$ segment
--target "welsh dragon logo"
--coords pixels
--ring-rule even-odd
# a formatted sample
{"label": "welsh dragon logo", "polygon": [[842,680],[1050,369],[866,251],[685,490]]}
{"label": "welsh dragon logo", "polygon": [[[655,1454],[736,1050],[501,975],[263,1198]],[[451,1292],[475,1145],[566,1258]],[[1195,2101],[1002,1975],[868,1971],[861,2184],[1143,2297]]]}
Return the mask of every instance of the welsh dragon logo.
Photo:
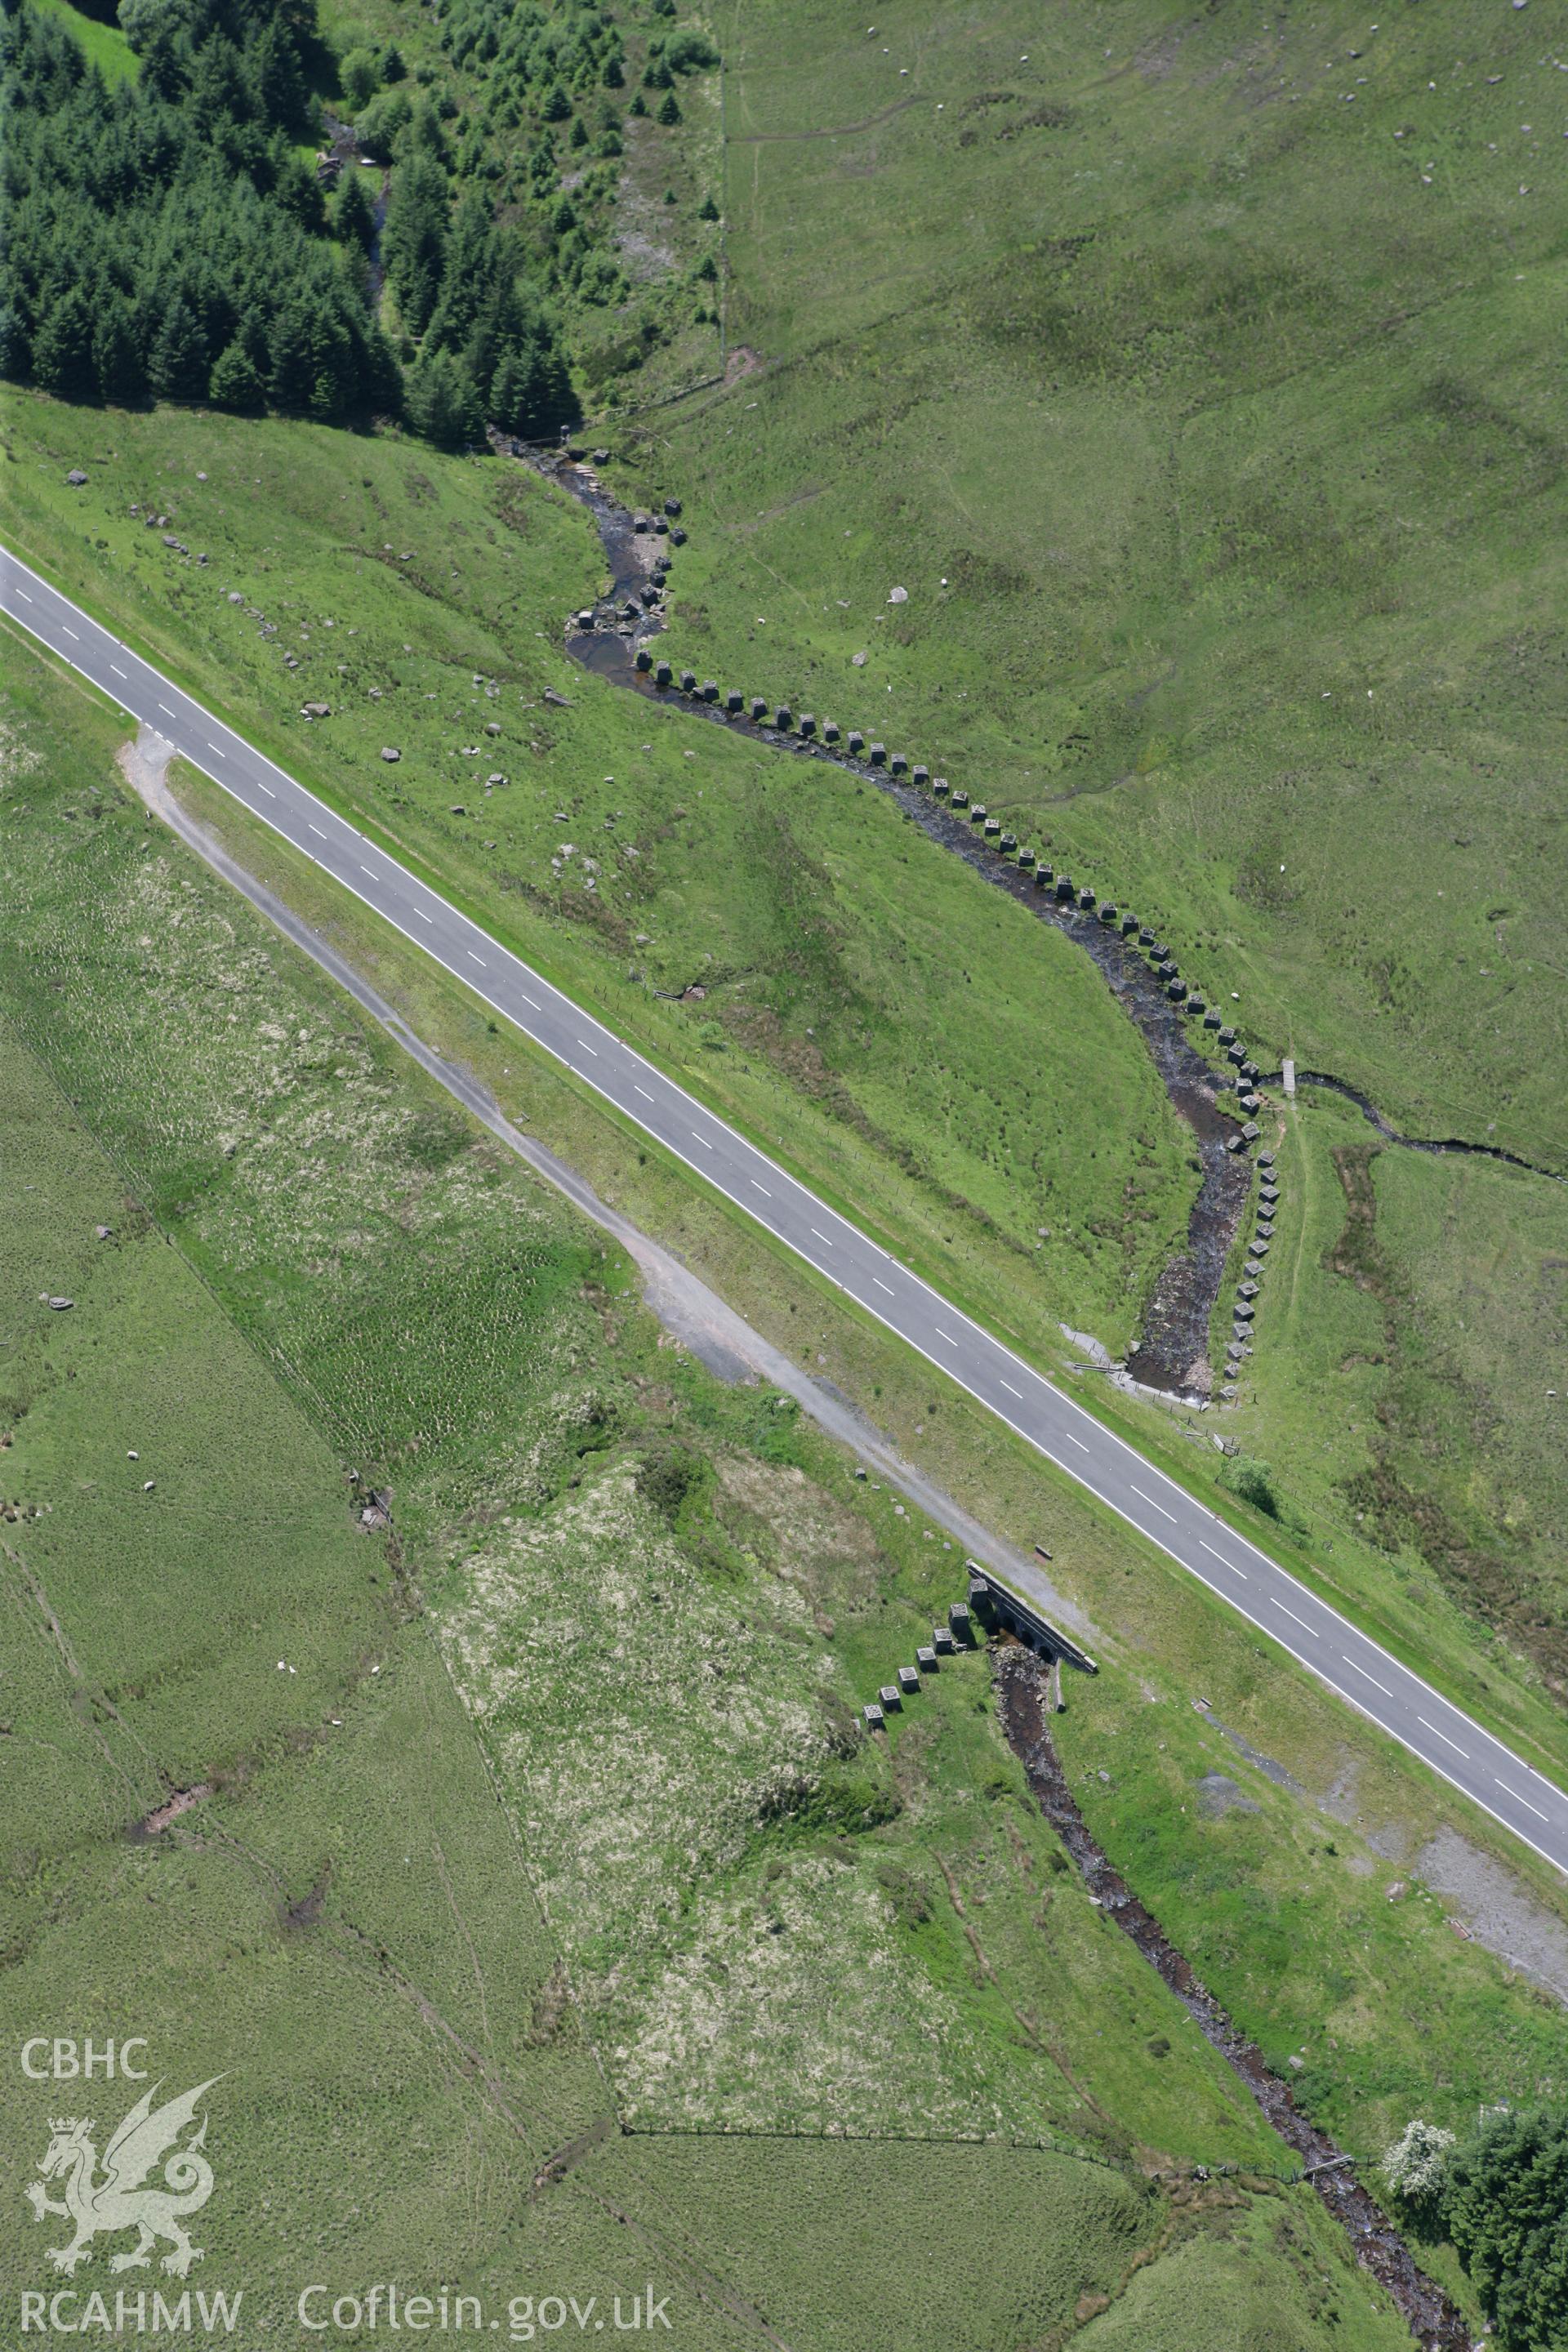
{"label": "welsh dragon logo", "polygon": [[[58,2215],[75,2224],[71,2242],[47,2250],[49,2262],[68,2275],[90,2258],[93,2237],[134,2229],[140,2233],[136,2247],[110,2256],[112,2273],[149,2264],[157,2240],[167,2240],[173,2250],[162,2259],[163,2270],[184,2278],[204,2250],[192,2244],[182,2221],[205,2206],[216,2182],[212,2168],[203,2154],[207,2117],[184,2147],[177,2145],[206,2092],[221,2078],[215,2078],[153,2110],[158,2084],[142,2095],[120,2124],[104,2149],[101,2179],[91,2119],[69,2116],[50,2119],[50,2142],[37,2168],[44,2179],[63,2181],[63,2200],[50,2200],[42,2182],[32,2182],[26,2192],[37,2219]],[[164,2157],[162,2188],[149,2183],[148,2177]]]}

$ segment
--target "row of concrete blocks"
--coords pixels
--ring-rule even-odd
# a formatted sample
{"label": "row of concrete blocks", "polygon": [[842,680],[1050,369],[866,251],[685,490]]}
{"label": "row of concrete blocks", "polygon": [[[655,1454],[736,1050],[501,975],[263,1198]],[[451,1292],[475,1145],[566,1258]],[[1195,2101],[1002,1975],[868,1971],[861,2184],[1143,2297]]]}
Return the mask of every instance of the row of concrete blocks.
{"label": "row of concrete blocks", "polygon": [[917,1649],[915,1664],[898,1667],[895,1682],[881,1686],[877,1701],[868,1703],[861,1711],[867,1728],[873,1731],[885,1727],[886,1714],[901,1710],[904,1698],[917,1694],[923,1677],[939,1672],[941,1657],[973,1646],[973,1638],[970,1610],[964,1603],[955,1603],[949,1608],[949,1623],[933,1627],[931,1643]]}
{"label": "row of concrete blocks", "polygon": [[[1152,932],[1087,886],[1079,887],[1025,846],[962,787],[951,787],[945,777],[931,778],[928,768],[873,740],[868,746],[861,731],[852,729],[846,739],[837,724],[806,712],[796,718],[789,705],[772,705],[762,696],[748,698],[733,688],[721,697],[730,716],[748,715],[752,722],[836,745],[842,740],[847,753],[910,781],[958,811],[967,811],[971,824],[981,826],[983,838],[1025,874],[1032,871],[1037,887],[1051,891],[1058,902],[1097,916],[1101,924],[1149,950],[1170,1001],[1217,1036],[1244,1079],[1254,1081],[1260,1073],[1221,1015],[1181,978],[1176,963]],[[689,668],[677,673],[669,660],[656,657],[645,646],[635,656],[637,670],[652,674],[655,683],[711,705],[721,701],[721,690],[713,679],[700,681]],[[1228,1143],[1233,1151],[1242,1150],[1260,1131],[1250,1119]],[[1243,1106],[1249,1113],[1260,1107],[1258,1097],[1244,1095]]]}
{"label": "row of concrete blocks", "polygon": [[1227,1370],[1234,1373],[1252,1348],[1252,1329],[1261,1279],[1273,1234],[1274,1217],[1280,1197],[1272,1150],[1258,1154],[1259,1175],[1258,1218],[1233,1309],[1233,1336],[1226,1348]]}
{"label": "row of concrete blocks", "polygon": [[1149,929],[1138,926],[1132,918],[1121,919],[1122,934],[1129,936],[1136,929],[1138,945],[1145,950],[1168,997],[1189,1016],[1201,1020],[1205,1030],[1215,1034],[1236,1070],[1240,1108],[1247,1115],[1244,1124],[1227,1139],[1227,1150],[1239,1154],[1258,1139],[1260,1131],[1254,1116],[1263,1106],[1255,1086],[1260,1076],[1259,1065],[1248,1058],[1246,1046],[1217,1009],[1212,1007],[1181,978],[1175,960]]}

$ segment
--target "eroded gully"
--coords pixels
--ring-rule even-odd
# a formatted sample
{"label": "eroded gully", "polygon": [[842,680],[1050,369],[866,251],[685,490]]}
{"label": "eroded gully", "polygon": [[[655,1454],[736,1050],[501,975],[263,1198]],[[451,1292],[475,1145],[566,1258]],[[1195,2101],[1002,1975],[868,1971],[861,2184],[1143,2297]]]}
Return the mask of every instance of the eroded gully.
{"label": "eroded gully", "polygon": [[1033,1796],[1058,1835],[1090,1895],[1169,1987],[1211,2045],[1235,2072],[1269,2124],[1302,2161],[1304,2177],[1345,2231],[1359,2263],[1379,2281],[1402,2313],[1416,2340],[1433,2352],[1469,2352],[1472,2337],[1463,2315],[1416,2263],[1404,2237],[1353,2176],[1352,2158],[1298,2109],[1289,2084],[1269,2070],[1260,2049],[1242,2033],[1109,1860],[1084,1822],[1049,1736],[1048,1668],[1032,1651],[1005,1640],[994,1646],[993,1660],[1001,1726],[1025,1769]]}
{"label": "eroded gully", "polygon": [[[671,562],[668,533],[636,529],[637,518],[603,488],[591,466],[565,453],[497,438],[497,446],[558,485],[587,509],[598,532],[612,585],[593,607],[593,626],[569,626],[565,650],[592,674],[655,702],[679,701],[691,714],[793,757],[823,761],[877,788],[932,841],[966,862],[989,886],[1005,890],[1035,917],[1066,933],[1091,960],[1144,1041],[1168,1099],[1192,1134],[1201,1173],[1184,1247],[1171,1256],[1156,1279],[1124,1370],[1145,1387],[1188,1401],[1205,1401],[1214,1391],[1209,1334],[1226,1262],[1251,1186],[1251,1164],[1237,1145],[1236,1079],[1196,1051],[1185,1025],[1187,1015],[1133,941],[1088,910],[1038,888],[1034,875],[999,858],[966,818],[886,767],[724,708],[637,668],[637,652],[663,630],[659,567]],[[1497,1147],[1413,1139],[1399,1133],[1355,1088],[1323,1074],[1297,1072],[1297,1082],[1331,1089],[1355,1104],[1387,1142],[1426,1152],[1469,1152],[1528,1169],[1532,1165]]]}

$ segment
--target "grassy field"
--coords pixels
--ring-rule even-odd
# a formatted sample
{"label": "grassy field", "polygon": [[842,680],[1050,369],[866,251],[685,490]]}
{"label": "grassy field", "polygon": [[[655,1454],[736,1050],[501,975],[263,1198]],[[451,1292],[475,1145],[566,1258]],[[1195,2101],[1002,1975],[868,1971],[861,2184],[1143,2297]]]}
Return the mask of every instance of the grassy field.
{"label": "grassy field", "polygon": [[[1122,1344],[1185,1217],[1192,1179],[1184,1139],[1141,1042],[1083,955],[905,824],[880,795],[795,766],[584,677],[559,652],[559,619],[597,579],[588,520],[515,467],[466,463],[387,441],[168,411],[109,418],[15,394],[7,400],[10,524],[25,545],[314,782],[710,1101],[886,1231],[896,1246],[1042,1347],[1059,1346],[1059,1320]],[[147,513],[169,515],[203,566],[166,548]],[[85,506],[62,478],[82,453],[92,460]],[[301,718],[304,700],[328,701],[330,719]]]}
{"label": "grassy field", "polygon": [[[342,1002],[184,855],[152,841],[110,761],[114,724],[19,651],[5,711],[3,859],[25,915],[0,961],[6,1144],[5,1580],[10,1622],[2,1704],[20,1769],[6,1787],[4,2008],[15,2030],[147,2031],[158,2071],[195,2081],[215,2073],[206,2291],[240,2288],[286,2341],[299,2284],[388,2277],[481,2294],[626,2293],[650,2274],[698,2343],[755,2336],[760,2311],[803,2344],[907,2343],[928,2325],[909,2300],[940,2214],[949,2239],[937,2305],[975,2346],[1068,2333],[1137,2285],[1174,2325],[1191,2238],[1256,2240],[1303,2352],[1331,2326],[1266,2234],[1286,2219],[1368,2347],[1400,2339],[1303,2192],[1237,2186],[1212,2208],[1149,2191],[1141,2165],[1195,2155],[1268,2167],[1279,2153],[1230,2077],[1063,1869],[992,1721],[979,1660],[948,1675],[881,1763],[845,1749],[847,1707],[952,1588],[937,1544],[763,1392],[727,1392],[659,1343],[617,1263],[562,1207],[476,1138]],[[723,1717],[652,1706],[672,1643],[721,1663]],[[7,2078],[10,2189],[17,2195],[59,2091]],[[552,2191],[530,2190],[542,2158],[622,2108],[656,2136],[608,2141]],[[1076,2140],[1087,2156],[922,2144],[931,2130]],[[393,1531],[363,1532],[345,1466],[392,1484]],[[857,1988],[859,1976],[936,2029],[901,2040]],[[919,2135],[840,2148],[768,2134],[825,2126]],[[7,2242],[7,2278],[34,2284],[42,2238]],[[189,1809],[139,1841],[127,1826],[194,1786]],[[528,1688],[560,1727],[545,1756],[521,1700]],[[994,2232],[1019,2242],[997,2273]]]}
{"label": "grassy field", "polygon": [[[827,709],[974,783],[1061,862],[1157,919],[1247,1035],[1364,1086],[1396,1120],[1560,1160],[1558,977],[1536,943],[1556,908],[1554,608],[1559,476],[1546,375],[1553,173],[1529,20],[1451,5],[1398,21],[1253,29],[1123,4],[1079,26],[905,11],[875,37],[735,11],[726,50],[731,326],[765,373],[625,444],[624,487],[687,499],[672,647],[694,667]],[[51,1484],[30,1525],[72,1604],[182,1646],[166,1705],[161,1677],[106,1695],[165,1745],[153,1791],[205,1770],[190,1723],[259,1760],[247,1801],[303,1773],[289,1737],[226,1703],[224,1661],[263,1655],[330,1591],[333,1634],[429,1593],[578,2004],[526,1936],[508,2014],[572,2017],[575,2086],[597,2049],[616,2103],[658,2137],[603,2149],[572,2210],[604,2193],[818,2342],[843,2324],[837,2273],[820,2251],[773,2284],[778,2244],[828,2236],[848,2192],[830,2169],[797,2180],[788,2221],[758,2219],[796,2161],[755,2129],[910,2126],[1064,2136],[1124,2161],[1258,2152],[1258,2130],[1053,1867],[967,1668],[866,1776],[836,1751],[844,1712],[906,1654],[949,1570],[913,1526],[807,1433],[730,1398],[655,1347],[619,1268],[421,1094],[198,871],[95,817],[86,772],[8,848],[26,908],[25,1029],[109,1144],[121,1192],[145,1203],[282,1386],[272,1417],[247,1402],[226,1449],[205,1423],[181,1472],[216,1461],[224,1528],[250,1501],[254,1434],[295,1415],[337,1500],[345,1463],[390,1475],[414,1563],[347,1600],[305,1511],[281,1571],[258,1534],[242,1566],[276,1617],[190,1623],[166,1589],[109,1591],[71,1483],[125,1466],[103,1429],[144,1396],[104,1352],[174,1315],[161,1293],[109,1297],[92,1222],[20,1294],[80,1285],[84,1259],[120,1319],[100,1350],[91,1443],[66,1407],[28,1414]],[[803,782],[790,765],[584,680],[559,655],[559,618],[597,583],[584,518],[492,465],[299,427],[74,411],[5,396],[7,530],[24,550],[733,1118],[1047,1362],[1060,1319],[1120,1346],[1184,1214],[1190,1171],[1141,1050],[1080,961],[906,830],[876,795]],[[1455,1823],[1560,1916],[1561,1890],[1123,1534],[1100,1527],[1070,1489],[626,1138],[460,993],[235,822],[250,859],[332,927],[426,1034],[472,1062],[555,1146],[1026,1549],[1042,1534],[1092,1620],[1104,1670],[1063,1752],[1097,1835],[1313,2114],[1373,2153],[1414,2113],[1467,2125],[1479,2105],[1563,2083],[1557,2003],[1456,1931],[1467,1914],[1425,1883],[1420,1858]],[[1303,1095],[1281,1121],[1287,1197],[1260,1304],[1259,1349],[1225,1433],[1269,1467],[1280,1516],[1247,1522],[1560,1772],[1561,1198],[1538,1179],[1376,1149],[1342,1106]],[[1195,2276],[1238,2344],[1377,2328],[1302,2200],[1183,2217],[1094,2186],[1009,2305],[964,2273],[984,2332],[1180,2342]],[[910,2153],[867,2155],[884,2231],[872,2295],[890,2342],[937,2234]],[[1068,2195],[1063,2159],[966,2150],[963,2197],[1036,2238],[1042,2199]],[[1243,1519],[1209,1439],[1120,1402],[1109,1407]],[[321,1769],[277,1799],[289,1888],[321,1874]],[[112,1833],[152,1769],[100,1710],[113,1759],[80,1809]],[[336,1705],[338,1651],[301,1639],[298,1677],[320,1712]],[[112,739],[58,696],[33,740]],[[672,1513],[658,1463],[674,1439],[700,1465]],[[87,1373],[72,1314],[47,1319],[50,1360]],[[112,835],[128,874],[84,878]],[[695,1656],[722,1702],[686,1705]]]}
{"label": "grassy field", "polygon": [[1281,1148],[1287,1197],[1260,1301],[1259,1342],[1235,1423],[1240,1446],[1273,1465],[1286,1507],[1335,1528],[1336,1550],[1351,1537],[1376,1549],[1381,1585],[1419,1641],[1468,1638],[1478,1646],[1479,1689],[1499,1671],[1522,1673],[1560,1703],[1564,1690],[1565,1538],[1562,1503],[1568,1454],[1562,1405],[1563,1209],[1559,1188],[1485,1160],[1433,1158],[1378,1145],[1358,1115],[1320,1095],[1299,1096]]}
{"label": "grassy field", "polygon": [[[480,917],[1038,1360],[1060,1360],[1062,1323],[1119,1343],[1184,1216],[1192,1171],[1143,1051],[1084,959],[900,823],[879,796],[800,780],[798,768],[585,678],[566,666],[545,627],[593,577],[587,521],[514,469],[443,460],[381,440],[351,444],[359,470],[343,487],[342,437],[310,426],[252,425],[174,413],[107,419],[13,395],[9,506],[26,545]],[[1367,1417],[1345,1414],[1338,1361],[1320,1343],[1351,1302],[1325,1310],[1317,1292],[1287,1329],[1269,1280],[1255,1392],[1283,1406],[1240,1423],[1241,1443],[1284,1466],[1311,1530],[1308,1568],[1469,1703],[1499,1704],[1476,1681],[1476,1639],[1506,1638],[1493,1663],[1511,1683],[1555,1670],[1562,1545],[1551,1507],[1500,1538],[1510,1573],[1458,1560],[1428,1444],[1404,1448],[1397,1491],[1369,1521],[1348,1487],[1369,1463],[1349,1419],[1369,1430],[1384,1367],[1361,1367]],[[1499,1432],[1549,1425],[1538,1373],[1499,1337],[1489,1413],[1449,1420],[1450,1486],[1474,1477],[1469,1550]],[[1559,1190],[1499,1179],[1536,1234],[1531,1265],[1551,1258]],[[131,505],[175,515],[204,567],[168,550]],[[1163,1417],[1117,1403],[1146,1444],[1170,1444]],[[1437,1564],[1457,1604],[1434,1612],[1418,1589]],[[1531,1611],[1515,1606],[1509,1577],[1528,1551]],[[1410,1186],[1441,1185],[1443,1162],[1406,1160]],[[85,454],[96,470],[84,493],[64,485],[68,461]],[[330,719],[303,719],[294,697],[331,702]],[[1313,1096],[1297,1120],[1342,1118]],[[1399,1522],[1397,1572],[1377,1543]],[[1206,1448],[1184,1475],[1213,1477]],[[1343,1114],[1347,1141],[1369,1132]]]}
{"label": "grassy field", "polygon": [[1547,934],[1561,927],[1563,860],[1550,751],[1561,715],[1562,449],[1552,393],[1563,153],[1553,110],[1558,77],[1529,16],[1455,0],[1378,25],[1344,5],[1268,24],[1138,0],[1045,23],[1025,7],[971,19],[903,0],[867,27],[765,1],[715,12],[727,59],[729,334],[763,353],[763,373],[651,421],[623,477],[639,499],[673,481],[689,499],[674,638],[698,667],[862,726],[970,784],[1024,834],[1153,920],[1208,995],[1239,993],[1238,1019],[1262,1049],[1353,1080],[1414,1132],[1491,1138],[1561,1167],[1563,991]]}
{"label": "grassy field", "polygon": [[[17,762],[5,860],[29,913],[5,972],[13,1008],[248,1335],[331,1436],[331,1487],[387,1444],[403,1581],[427,1591],[514,1819],[617,2104],[651,2132],[727,2131],[753,2200],[780,2145],[755,2130],[899,2127],[1068,2138],[1102,2155],[1262,2161],[1257,2122],[1152,1979],[1058,1868],[970,1666],[946,1674],[869,1774],[837,1751],[844,1713],[902,1657],[952,1590],[952,1558],[921,1521],[763,1398],[724,1392],[648,1336],[615,1260],[574,1241],[570,1280],[536,1278],[547,1240],[576,1230],[515,1174],[453,1144],[452,1115],[386,1066],[384,1049],[190,861],[147,838],[103,758],[113,733],[72,689],[36,688],[30,741],[96,741],[98,763],[56,780]],[[1105,1671],[1061,1727],[1068,1760],[1097,1832],[1278,2066],[1306,2052],[1311,2107],[1357,2147],[1374,2151],[1413,2110],[1455,2116],[1562,2070],[1561,2013],[1449,1928],[1447,1904],[1386,1901],[1392,1838],[1418,1853],[1452,1811],[1433,1787],[1176,1578],[1161,1578],[974,1412],[900,1387],[897,1353],[763,1269],[765,1296],[740,1302],[798,1348],[797,1307],[817,1315],[831,1378],[880,1398],[897,1430],[921,1414],[933,1466],[1016,1538],[1045,1522],[1071,1590],[1094,1613]],[[370,1296],[455,1369],[411,1404],[397,1349],[361,1349],[350,1318],[322,1317],[301,1266]],[[615,1138],[559,1131],[560,1079],[527,1069],[521,1108],[636,1212],[676,1179],[631,1165]],[[1219,2218],[1226,2275],[1245,2313],[1258,2240],[1252,2222]],[[450,1034],[410,992],[420,1025],[478,1061],[516,1051],[483,1030]],[[692,1706],[681,1664],[697,1656],[724,1703]],[[656,1467],[673,1447],[699,1465],[676,1499]],[[320,1835],[289,1884],[293,1902],[319,1882]],[[711,1245],[688,1197],[681,1238],[703,1258]],[[519,1232],[534,1236],[535,1282],[518,1289]],[[1216,1771],[1252,1806],[1207,1810]],[[1294,1776],[1298,1793],[1248,1759],[1227,1731]],[[582,1635],[607,1617],[620,1654]],[[366,1221],[359,1177],[386,1207]],[[199,1025],[184,1007],[232,1009]]]}
{"label": "grassy field", "polygon": [[[480,1070],[510,1108],[627,1213],[668,1237],[780,1345],[812,1357],[836,1386],[864,1398],[899,1442],[986,1522],[1025,1547],[1042,1536],[1055,1551],[1054,1575],[1092,1619],[1102,1673],[1091,1695],[1079,1688],[1062,1732],[1082,1797],[1107,1847],[1204,1960],[1204,1973],[1281,2069],[1312,2042],[1316,2107],[1354,2147],[1375,2151],[1415,2106],[1463,2117],[1495,2084],[1555,2077],[1564,2062],[1558,2011],[1451,1929],[1466,1905],[1368,1902],[1367,1881],[1391,1885],[1451,1822],[1529,1885],[1544,1918],[1559,1914],[1557,1883],[1337,1704],[1281,1666],[1268,1647],[1160,1559],[1100,1520],[1062,1480],[963,1398],[940,1394],[921,1369],[790,1265],[760,1254],[739,1221],[628,1148],[619,1129],[544,1065],[516,1060],[516,1044],[490,1037],[454,986],[365,920],[350,918],[287,852],[271,856],[262,829],[231,824],[233,845],[356,957],[424,1032]],[[1298,1530],[1306,1570],[1338,1598],[1368,1600],[1380,1633],[1429,1661],[1446,1661],[1456,1688],[1473,1690],[1474,1622],[1409,1591],[1409,1574],[1362,1539],[1340,1497],[1319,1512],[1293,1459],[1277,1473],[1290,1523],[1251,1522],[1276,1548]],[[1481,1703],[1549,1769],[1559,1769],[1551,1694],[1502,1650],[1489,1654]],[[1220,1772],[1262,1813],[1207,1813],[1201,1786]],[[858,1490],[889,1550],[909,1534],[891,1496]],[[1356,2029],[1327,2051],[1316,2024],[1343,2004],[1347,1972],[1355,1988]],[[1172,1464],[1201,1489],[1216,1457],[1206,1437],[1173,1454]],[[1432,2032],[1434,1984],[1453,2031]],[[1213,1723],[1193,1712],[1194,1693],[1213,1702]],[[223,803],[210,792],[198,796],[210,820]],[[885,1663],[868,1659],[869,1684],[885,1678]],[[1135,1756],[1142,1760],[1126,1793],[1117,1793]]]}
{"label": "grassy field", "polygon": [[34,4],[67,25],[87,57],[110,85],[135,78],[139,69],[136,56],[118,26],[89,16],[70,4],[72,0],[34,0]]}

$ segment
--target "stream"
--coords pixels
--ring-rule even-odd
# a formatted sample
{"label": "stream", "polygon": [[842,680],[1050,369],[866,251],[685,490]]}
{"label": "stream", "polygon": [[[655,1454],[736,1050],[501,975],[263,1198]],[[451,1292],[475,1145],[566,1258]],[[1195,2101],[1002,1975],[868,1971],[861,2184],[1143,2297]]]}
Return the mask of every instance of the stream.
{"label": "stream", "polygon": [[[931,839],[1070,939],[1089,956],[1143,1039],[1169,1099],[1193,1137],[1201,1175],[1184,1247],[1173,1253],[1157,1277],[1123,1370],[1142,1386],[1191,1403],[1207,1402],[1213,1392],[1209,1329],[1227,1260],[1251,1187],[1251,1163],[1239,1150],[1236,1088],[1259,1083],[1262,1075],[1249,1063],[1241,1079],[1214,1066],[1194,1045],[1186,1025],[1193,1013],[1170,995],[1176,967],[1147,930],[1124,936],[1119,921],[1102,920],[1089,891],[1064,898],[990,847],[973,821],[887,766],[723,707],[636,667],[639,652],[663,633],[664,576],[685,533],[663,516],[640,531],[637,517],[604,489],[591,466],[572,453],[492,436],[494,446],[563,489],[589,510],[597,530],[613,585],[567,628],[566,652],[592,674],[656,702],[680,701],[692,716],[745,735],[791,757],[822,761],[878,788]],[[1387,1142],[1428,1152],[1469,1151],[1551,1176],[1499,1147],[1410,1139],[1398,1133],[1363,1096],[1331,1076],[1297,1071],[1297,1083],[1331,1089],[1356,1104]]]}
{"label": "stream", "polygon": [[1036,1800],[1060,1837],[1089,1893],[1174,1993],[1205,2038],[1236,2073],[1272,2127],[1300,2158],[1314,2192],[1345,2231],[1358,2262],[1379,2281],[1405,2316],[1415,2339],[1434,2352],[1469,2352],[1472,2339],[1468,2323],[1437,2285],[1421,2270],[1402,2234],[1353,2176],[1352,2162],[1331,2137],[1300,2112],[1288,2084],[1270,2071],[1259,2047],[1244,2036],[1108,1859],[1086,1825],[1049,1737],[1047,1665],[1022,1645],[1006,1640],[992,1647],[1001,1727],[1022,1763]]}

